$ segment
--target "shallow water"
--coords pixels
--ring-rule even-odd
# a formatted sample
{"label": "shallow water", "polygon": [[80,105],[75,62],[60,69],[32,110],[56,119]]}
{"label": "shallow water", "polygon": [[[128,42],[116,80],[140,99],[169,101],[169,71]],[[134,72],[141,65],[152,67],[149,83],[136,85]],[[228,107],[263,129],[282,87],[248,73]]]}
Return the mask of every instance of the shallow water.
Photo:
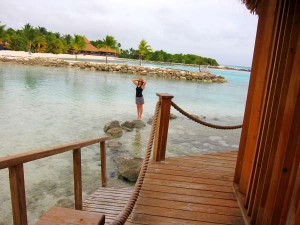
{"label": "shallow water", "polygon": [[[53,68],[7,64],[0,64],[0,157],[41,148],[51,147],[97,137],[104,135],[103,128],[106,122],[116,119],[122,122],[136,118],[136,108],[134,100],[135,88],[131,81],[133,75],[64,68]],[[222,124],[240,124],[242,121],[249,79],[249,73],[236,71],[212,70],[212,72],[226,77],[229,82],[222,84],[204,84],[200,83],[147,77],[148,82],[144,92],[145,100],[143,119],[145,122],[152,116],[157,98],[156,93],[161,92],[174,94],[174,101],[189,112],[201,116],[205,116],[207,121]],[[64,154],[43,159],[25,164],[25,177],[28,213],[30,224],[34,223],[41,213],[57,203],[67,205],[73,202],[72,153]],[[240,130],[230,131],[220,131],[201,126],[185,118],[172,109],[172,113],[176,114],[178,118],[171,121],[168,139],[168,156],[192,154],[202,152],[221,151],[237,148],[239,142]],[[130,155],[142,158],[150,131],[150,124],[143,129],[126,132],[120,140],[123,144],[121,150],[115,151],[108,149],[108,169],[109,185],[127,186],[128,184],[118,179],[114,158],[120,155]],[[94,191],[98,186],[100,181],[99,146],[95,145],[84,149],[82,156],[84,190],[84,196]],[[0,177],[0,224],[12,224],[8,174],[7,170],[0,170]]]}

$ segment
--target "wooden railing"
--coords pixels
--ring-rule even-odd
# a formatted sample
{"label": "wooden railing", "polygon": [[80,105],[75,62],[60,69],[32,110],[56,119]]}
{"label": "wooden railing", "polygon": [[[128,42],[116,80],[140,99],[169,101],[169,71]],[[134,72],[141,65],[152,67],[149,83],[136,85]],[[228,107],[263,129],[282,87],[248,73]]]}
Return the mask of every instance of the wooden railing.
{"label": "wooden railing", "polygon": [[153,160],[159,162],[159,161],[163,161],[165,160],[168,131],[170,115],[171,105],[172,99],[174,96],[170,94],[166,93],[157,93],[157,96],[159,96],[159,101],[161,102],[161,106],[159,110],[158,118],[157,119],[157,125],[155,134],[155,138],[153,156]]}
{"label": "wooden railing", "polygon": [[14,225],[28,225],[27,218],[26,201],[25,188],[24,173],[23,164],[28,162],[55,155],[63,153],[69,151],[73,150],[73,162],[74,184],[75,205],[75,209],[82,210],[82,187],[81,164],[81,148],[98,143],[100,143],[101,174],[102,187],[105,187],[107,183],[106,168],[106,156],[105,141],[111,139],[108,137],[102,137],[98,138],[53,148],[47,149],[38,150],[6,157],[0,158],[0,170],[7,168],[9,169],[9,174],[11,197],[13,215]]}

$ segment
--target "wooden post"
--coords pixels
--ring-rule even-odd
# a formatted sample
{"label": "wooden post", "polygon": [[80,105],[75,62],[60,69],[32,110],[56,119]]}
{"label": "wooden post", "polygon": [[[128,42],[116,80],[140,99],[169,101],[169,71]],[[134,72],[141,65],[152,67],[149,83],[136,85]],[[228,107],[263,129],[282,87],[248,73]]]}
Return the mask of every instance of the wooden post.
{"label": "wooden post", "polygon": [[170,115],[171,101],[174,96],[166,93],[157,93],[157,97],[158,96],[161,103],[161,105],[158,116],[155,137],[154,149],[153,156],[153,160],[159,162],[159,161],[163,161],[165,160],[166,148],[168,132],[168,130]]}
{"label": "wooden post", "polygon": [[25,193],[25,187],[24,174],[23,163],[12,167],[9,167],[9,174],[11,193],[12,208],[14,225],[26,225],[28,224],[27,219],[26,200]]}
{"label": "wooden post", "polygon": [[106,152],[105,141],[101,142],[100,143],[100,148],[101,164],[101,175],[102,187],[106,187],[107,185],[106,167]]}
{"label": "wooden post", "polygon": [[80,210],[82,210],[82,183],[81,164],[81,150],[80,148],[78,149],[74,149],[73,152],[73,162],[74,180],[74,186],[75,204],[75,209]]}

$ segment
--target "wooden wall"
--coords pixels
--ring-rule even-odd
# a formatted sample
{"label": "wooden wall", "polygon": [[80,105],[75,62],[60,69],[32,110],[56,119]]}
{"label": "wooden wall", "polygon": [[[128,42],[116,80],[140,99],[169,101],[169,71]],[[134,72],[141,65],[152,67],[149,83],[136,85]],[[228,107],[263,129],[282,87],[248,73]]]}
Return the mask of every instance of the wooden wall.
{"label": "wooden wall", "polygon": [[252,69],[246,106],[237,164],[234,181],[239,200],[249,223],[263,225],[289,224],[293,225],[300,224],[300,171],[299,167],[300,157],[300,31],[300,0],[270,0],[261,2],[258,13],[259,17]]}

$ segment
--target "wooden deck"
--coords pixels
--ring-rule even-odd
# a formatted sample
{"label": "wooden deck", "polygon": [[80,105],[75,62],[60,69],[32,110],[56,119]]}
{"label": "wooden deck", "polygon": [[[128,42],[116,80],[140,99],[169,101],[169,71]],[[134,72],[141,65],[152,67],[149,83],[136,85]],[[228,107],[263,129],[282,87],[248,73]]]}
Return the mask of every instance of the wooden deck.
{"label": "wooden deck", "polygon": [[[174,158],[167,158],[165,162],[151,162],[148,169],[140,195],[133,212],[128,220],[126,224],[154,224],[158,225],[163,224],[194,224],[205,225],[224,224],[245,225],[244,221],[233,191],[233,175],[237,156],[237,152],[226,152],[228,153],[206,154]],[[130,189],[115,189],[101,188],[88,198],[84,204],[84,210],[105,213],[109,222],[121,211],[126,202],[131,191]]]}

